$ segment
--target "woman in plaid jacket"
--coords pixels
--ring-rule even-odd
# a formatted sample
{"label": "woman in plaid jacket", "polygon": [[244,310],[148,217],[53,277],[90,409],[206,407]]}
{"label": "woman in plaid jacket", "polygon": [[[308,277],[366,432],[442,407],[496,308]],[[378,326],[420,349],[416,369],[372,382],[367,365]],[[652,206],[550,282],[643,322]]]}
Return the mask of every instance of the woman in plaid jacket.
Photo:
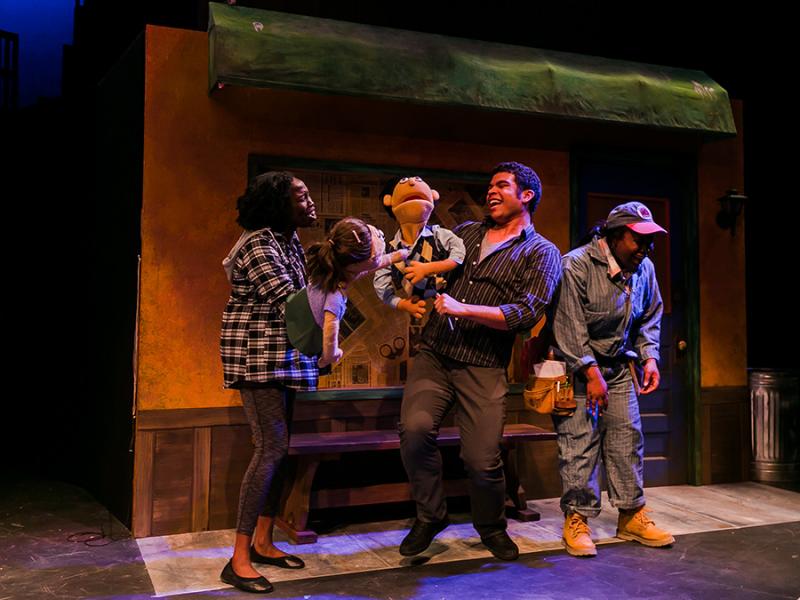
{"label": "woman in plaid jacket", "polygon": [[297,227],[309,227],[316,219],[315,207],[305,184],[288,172],[270,172],[257,176],[237,202],[238,222],[245,230],[223,264],[229,274],[232,290],[223,314],[220,347],[226,388],[239,389],[256,448],[241,485],[234,554],[220,576],[223,581],[245,591],[265,593],[272,590],[272,585],[254,569],[252,563],[267,564],[284,568],[301,568],[305,565],[300,558],[285,554],[273,545],[272,530],[280,496],[284,458],[288,452],[289,428],[295,391],[315,390],[318,374],[316,359],[305,356],[290,346],[287,336],[284,312],[286,296],[306,286],[305,256],[296,232]]}

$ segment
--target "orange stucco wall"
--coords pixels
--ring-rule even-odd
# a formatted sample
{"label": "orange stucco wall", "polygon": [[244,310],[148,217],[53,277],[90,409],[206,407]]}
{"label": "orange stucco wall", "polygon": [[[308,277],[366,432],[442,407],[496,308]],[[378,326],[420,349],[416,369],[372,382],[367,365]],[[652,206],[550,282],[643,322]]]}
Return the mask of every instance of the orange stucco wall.
{"label": "orange stucco wall", "polygon": [[720,206],[718,199],[730,189],[743,190],[742,103],[732,102],[738,135],[735,139],[707,144],[701,148],[698,165],[698,200],[700,311],[700,345],[701,387],[747,386],[746,302],[744,218],[740,215],[735,235],[718,227],[715,220]]}
{"label": "orange stucco wall", "polygon": [[[484,173],[499,160],[518,160],[534,166],[542,178],[545,196],[535,218],[536,227],[564,252],[569,247],[569,157],[566,151],[534,149],[538,140],[521,129],[504,126],[502,116],[466,121],[474,115],[459,109],[438,112],[409,105],[284,91],[229,88],[207,95],[207,37],[204,33],[148,26],[146,37],[145,119],[141,299],[139,327],[137,407],[141,410],[230,406],[239,403],[238,393],[221,390],[222,373],[217,348],[221,313],[230,290],[219,263],[237,237],[235,199],[245,187],[248,153],[286,157]],[[717,200],[729,188],[743,189],[741,105],[733,104],[740,135],[735,139],[703,145],[698,158],[701,386],[706,387],[746,385],[746,350],[744,224],[741,218],[735,238],[716,226]]]}
{"label": "orange stucco wall", "polygon": [[278,156],[471,172],[487,172],[497,161],[513,159],[533,165],[542,178],[545,193],[535,218],[536,228],[565,251],[569,244],[569,165],[567,152],[530,149],[535,142],[518,133],[489,128],[489,134],[468,140],[458,132],[464,124],[428,117],[419,122],[417,108],[402,104],[377,103],[359,99],[325,97],[293,92],[229,88],[207,95],[207,37],[205,33],[148,26],[146,38],[144,177],[142,220],[142,265],[139,331],[137,407],[141,410],[230,406],[239,403],[238,393],[222,390],[222,372],[218,352],[220,318],[229,290],[220,262],[239,235],[234,202],[246,183],[248,153]]}

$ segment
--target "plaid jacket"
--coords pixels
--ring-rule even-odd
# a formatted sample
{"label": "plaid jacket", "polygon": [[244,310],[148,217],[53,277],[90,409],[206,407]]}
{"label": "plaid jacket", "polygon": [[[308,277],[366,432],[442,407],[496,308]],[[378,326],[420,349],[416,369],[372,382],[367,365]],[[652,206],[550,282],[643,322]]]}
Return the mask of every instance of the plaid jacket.
{"label": "plaid jacket", "polygon": [[225,388],[239,388],[245,383],[279,382],[290,388],[300,391],[316,389],[318,374],[315,358],[307,357],[291,347],[288,341],[284,316],[285,303],[287,296],[305,286],[305,259],[303,250],[296,232],[288,240],[281,234],[268,229],[246,241],[236,258],[232,278],[232,291],[223,313],[220,346]]}

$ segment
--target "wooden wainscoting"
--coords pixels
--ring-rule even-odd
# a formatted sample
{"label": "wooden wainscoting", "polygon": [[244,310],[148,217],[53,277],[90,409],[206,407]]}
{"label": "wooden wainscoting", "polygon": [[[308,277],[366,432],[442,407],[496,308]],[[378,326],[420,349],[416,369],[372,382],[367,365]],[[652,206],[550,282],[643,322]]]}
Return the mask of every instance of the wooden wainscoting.
{"label": "wooden wainscoting", "polygon": [[[133,534],[137,537],[229,528],[234,527],[241,481],[252,454],[250,431],[241,407],[223,408],[144,411],[137,416],[133,500]],[[348,396],[346,392],[331,393],[326,400],[298,399],[294,404],[293,431],[298,433],[382,429],[396,429],[402,390],[390,389]],[[554,440],[533,444],[520,444],[517,454],[517,468],[529,499],[560,495],[560,482],[557,469],[557,450]],[[508,398],[507,423],[532,423],[552,430],[551,418],[526,411],[518,390]],[[325,505],[326,492],[319,492],[312,501],[312,508]],[[386,463],[383,458],[374,462],[376,472]],[[406,485],[402,473],[396,484],[385,485]],[[444,425],[452,425],[452,413]]]}
{"label": "wooden wainscoting", "polygon": [[749,479],[750,443],[750,401],[747,387],[714,387],[716,388],[701,388],[702,422],[702,483],[706,484],[745,481]]}

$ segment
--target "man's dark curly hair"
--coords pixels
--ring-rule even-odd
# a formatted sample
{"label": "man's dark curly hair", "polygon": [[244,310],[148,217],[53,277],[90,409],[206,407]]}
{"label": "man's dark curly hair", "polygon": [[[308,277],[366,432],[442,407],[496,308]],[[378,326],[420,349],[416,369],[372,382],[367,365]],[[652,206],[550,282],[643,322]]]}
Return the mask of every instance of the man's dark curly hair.
{"label": "man's dark curly hair", "polygon": [[237,201],[238,218],[236,222],[246,230],[255,230],[269,227],[277,231],[286,231],[292,226],[293,201],[291,190],[294,174],[283,171],[262,173],[251,180],[246,191]]}
{"label": "man's dark curly hair", "polygon": [[508,172],[514,174],[519,193],[525,190],[533,190],[534,196],[528,204],[528,209],[531,215],[533,215],[541,199],[542,191],[541,182],[536,172],[529,167],[520,163],[511,161],[513,162],[501,162],[494,167],[490,174],[492,176],[500,172]]}

